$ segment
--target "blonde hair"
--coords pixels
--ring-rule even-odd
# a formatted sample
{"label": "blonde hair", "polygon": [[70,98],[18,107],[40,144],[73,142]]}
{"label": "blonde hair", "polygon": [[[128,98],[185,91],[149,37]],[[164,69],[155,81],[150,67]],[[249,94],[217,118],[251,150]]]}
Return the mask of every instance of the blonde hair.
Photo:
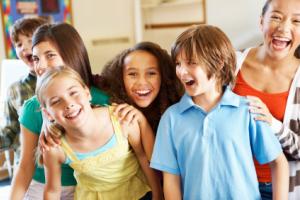
{"label": "blonde hair", "polygon": [[[50,84],[54,81],[59,77],[64,77],[75,80],[76,81],[85,88],[87,88],[87,87],[78,73],[70,67],[62,66],[58,66],[60,67],[54,67],[48,70],[40,77],[38,79],[35,92],[41,107],[46,109],[46,105],[44,97],[44,94]],[[58,138],[62,137],[65,132],[65,129],[60,125],[50,120],[43,114],[42,113],[44,125],[46,126],[50,134],[56,138]],[[39,165],[43,165],[43,161],[41,153],[38,148],[37,151],[37,162]]]}

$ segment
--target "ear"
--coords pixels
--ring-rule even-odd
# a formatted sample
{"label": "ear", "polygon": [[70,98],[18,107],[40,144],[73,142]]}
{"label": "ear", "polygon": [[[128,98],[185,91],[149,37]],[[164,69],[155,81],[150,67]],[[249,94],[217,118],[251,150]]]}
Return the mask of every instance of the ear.
{"label": "ear", "polygon": [[90,89],[89,88],[85,86],[84,89],[84,90],[86,94],[89,99],[90,102],[92,99],[91,92],[90,94]]}
{"label": "ear", "polygon": [[54,121],[54,119],[47,110],[47,109],[43,107],[42,109],[43,117],[45,117],[50,121]]}
{"label": "ear", "polygon": [[264,18],[261,14],[260,19],[260,30],[263,31],[263,28]]}

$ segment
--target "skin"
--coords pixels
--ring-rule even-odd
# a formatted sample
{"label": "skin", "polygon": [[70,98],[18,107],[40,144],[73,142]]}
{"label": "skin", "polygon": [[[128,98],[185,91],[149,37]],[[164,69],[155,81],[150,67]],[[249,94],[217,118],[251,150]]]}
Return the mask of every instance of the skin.
{"label": "skin", "polygon": [[154,100],[157,96],[159,92],[161,83],[161,79],[160,72],[158,64],[156,57],[149,53],[145,51],[134,51],[127,56],[124,61],[123,78],[126,92],[130,98],[134,101],[137,106],[144,108],[149,106]]}
{"label": "skin", "polygon": [[192,98],[195,103],[203,108],[207,112],[211,110],[218,102],[222,96],[222,92],[221,88],[218,88],[216,78],[212,77],[208,79],[205,69],[204,65],[196,59],[192,60],[187,59],[184,52],[182,52],[177,56],[176,61],[176,72],[177,76],[181,82],[184,86],[185,90]]}
{"label": "skin", "polygon": [[32,58],[32,49],[31,51],[32,45],[32,41],[31,36],[32,35],[28,36],[21,34],[19,34],[18,37],[18,41],[14,44],[17,56],[20,59],[28,66],[30,73],[35,74],[34,69],[34,64]]}
{"label": "skin", "polygon": [[[251,49],[242,66],[241,72],[245,81],[254,88],[260,91],[268,93],[280,93],[288,91],[291,85],[292,81],[300,62],[293,54],[300,43],[300,2],[296,0],[272,0],[265,14],[261,18],[261,28],[264,38],[264,42],[262,46]],[[250,112],[261,114],[255,119],[265,121],[272,125],[272,120],[276,120],[270,113],[266,105],[261,100],[256,97],[250,97]],[[273,77],[267,79],[264,77]]]}
{"label": "skin", "polygon": [[[24,126],[20,125],[21,133],[21,154],[19,166],[16,171],[12,181],[12,186],[10,199],[18,200],[23,198],[27,190],[32,179],[35,167],[35,150],[38,145],[38,141],[39,137],[35,134],[24,127]],[[52,67],[63,64],[62,59],[55,48],[51,43],[47,42],[42,42],[33,48],[33,53],[35,68],[37,76],[39,76],[45,71],[46,67]],[[44,45],[47,43],[48,46]],[[47,63],[47,65],[44,64]]]}
{"label": "skin", "polygon": [[56,48],[52,43],[48,41],[43,41],[45,42],[41,42],[34,47],[33,50],[33,58],[35,69],[36,72],[38,76],[41,76],[45,71],[48,67],[65,65],[64,64],[63,60],[59,54],[58,50]]}
{"label": "skin", "polygon": [[[75,80],[62,76],[57,78],[44,90],[43,97],[45,102],[43,110],[48,119],[53,120],[62,126],[63,126],[66,131],[65,136],[67,141],[76,152],[90,152],[106,144],[112,136],[114,132],[110,119],[108,109],[104,107],[92,109],[89,102],[91,97],[87,87],[83,87]],[[160,188],[160,184],[154,172],[150,167],[144,150],[141,143],[140,130],[136,122],[131,124],[123,125],[122,128],[124,135],[128,140],[130,144],[133,148],[140,164],[147,178],[149,183],[152,188],[154,199],[162,199],[162,194],[158,188]],[[60,194],[60,177],[61,171],[60,166],[65,160],[64,152],[59,148],[52,148],[44,154],[45,163],[47,180],[44,196],[45,199],[59,198]],[[103,123],[99,124],[99,117]]]}
{"label": "skin", "polygon": [[[176,58],[176,72],[177,76],[185,87],[185,91],[191,96],[195,104],[199,105],[208,113],[220,100],[222,96],[222,90],[217,86],[219,85],[216,80],[213,76],[209,79],[207,78],[207,74],[205,71],[206,67],[202,64],[203,63],[195,58],[191,60],[187,59],[184,52],[181,52]],[[274,190],[273,199],[287,199],[288,189],[288,163],[282,152],[270,165],[272,171],[273,177],[272,181]],[[182,194],[180,176],[164,172],[163,174],[164,180],[164,192],[166,200],[181,199]]]}

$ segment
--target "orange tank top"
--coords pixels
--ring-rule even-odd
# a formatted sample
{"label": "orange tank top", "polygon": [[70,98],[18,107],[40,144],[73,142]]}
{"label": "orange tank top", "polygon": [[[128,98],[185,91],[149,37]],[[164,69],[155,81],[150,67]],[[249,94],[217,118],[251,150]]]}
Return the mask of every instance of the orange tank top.
{"label": "orange tank top", "polygon": [[[243,78],[240,71],[237,76],[236,83],[236,84],[233,90],[236,94],[243,96],[249,95],[258,97],[259,98],[265,103],[273,117],[277,119],[278,120],[283,121],[288,95],[288,90],[287,92],[277,93],[267,93],[259,91],[247,84]],[[271,176],[271,170],[268,164],[260,165],[255,159],[255,166],[257,174],[258,180],[258,181],[263,183],[270,182],[272,181]]]}

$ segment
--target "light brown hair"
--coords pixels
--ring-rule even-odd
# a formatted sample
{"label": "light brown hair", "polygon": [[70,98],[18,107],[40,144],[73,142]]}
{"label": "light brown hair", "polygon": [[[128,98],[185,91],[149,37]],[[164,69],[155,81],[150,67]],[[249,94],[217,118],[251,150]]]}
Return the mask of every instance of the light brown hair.
{"label": "light brown hair", "polygon": [[32,17],[28,18],[21,18],[15,21],[10,32],[10,37],[13,43],[16,44],[19,40],[19,35],[21,34],[28,37],[31,37],[36,29],[40,26],[47,23],[48,22],[46,19],[38,17]]}
{"label": "light brown hair", "polygon": [[208,25],[200,25],[196,26],[192,26],[178,36],[175,42],[172,47],[171,51],[171,55],[174,62],[176,62],[176,57],[183,52],[188,60],[192,60],[196,59],[200,62],[204,64],[209,79],[214,76],[218,82],[218,86],[220,86],[220,88],[225,85],[233,84],[235,79],[236,60],[235,51],[229,39],[225,34],[225,33],[218,28],[214,26]]}

